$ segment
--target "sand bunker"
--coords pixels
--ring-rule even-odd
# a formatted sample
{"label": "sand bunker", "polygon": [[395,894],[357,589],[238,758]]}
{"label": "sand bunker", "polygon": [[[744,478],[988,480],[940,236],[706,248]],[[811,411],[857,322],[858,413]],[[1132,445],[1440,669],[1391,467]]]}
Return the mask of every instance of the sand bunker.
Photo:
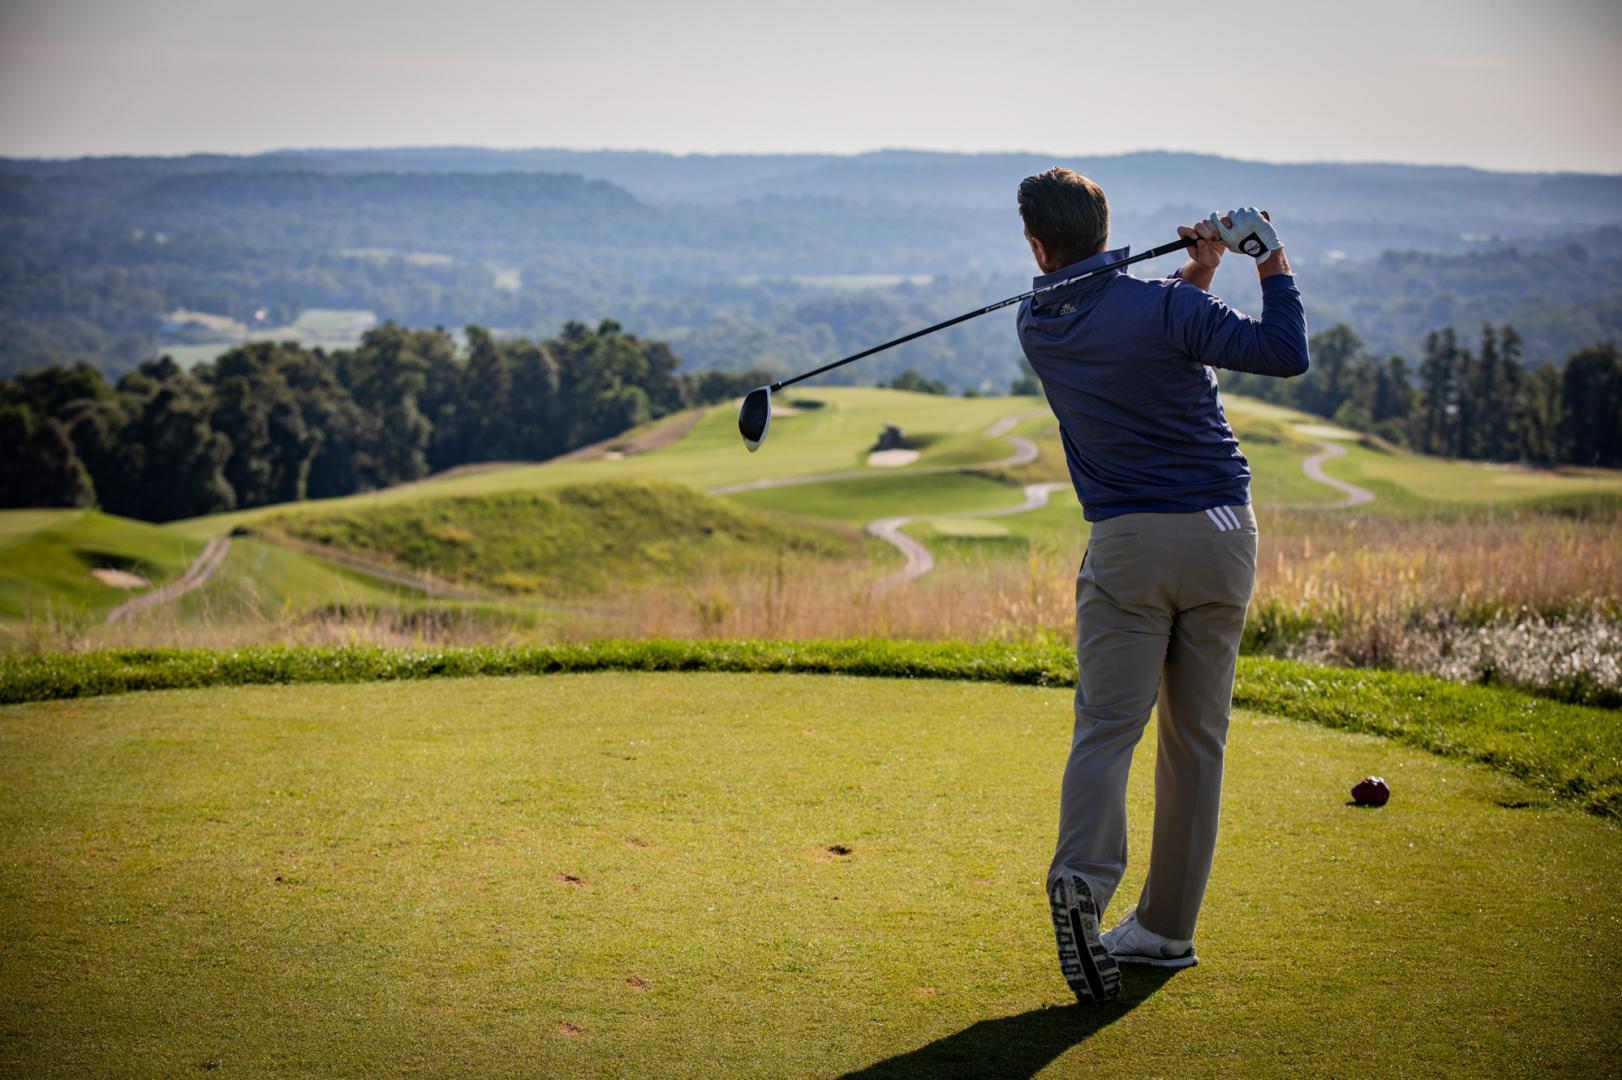
{"label": "sand bunker", "polygon": [[99,568],[91,571],[94,576],[103,583],[114,588],[129,590],[149,587],[150,582],[140,575],[121,570],[108,568]]}
{"label": "sand bunker", "polygon": [[910,464],[918,459],[919,451],[904,449],[893,449],[873,452],[868,456],[867,465],[875,467],[898,467]]}

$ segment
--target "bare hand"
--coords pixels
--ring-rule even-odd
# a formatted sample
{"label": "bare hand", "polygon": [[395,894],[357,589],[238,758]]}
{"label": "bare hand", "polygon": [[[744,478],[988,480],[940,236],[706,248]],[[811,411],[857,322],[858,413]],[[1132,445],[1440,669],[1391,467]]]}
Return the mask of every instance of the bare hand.
{"label": "bare hand", "polygon": [[1191,226],[1180,226],[1177,231],[1180,237],[1197,240],[1195,246],[1189,249],[1189,258],[1202,267],[1214,271],[1217,267],[1225,250],[1217,231],[1208,221],[1202,220]]}

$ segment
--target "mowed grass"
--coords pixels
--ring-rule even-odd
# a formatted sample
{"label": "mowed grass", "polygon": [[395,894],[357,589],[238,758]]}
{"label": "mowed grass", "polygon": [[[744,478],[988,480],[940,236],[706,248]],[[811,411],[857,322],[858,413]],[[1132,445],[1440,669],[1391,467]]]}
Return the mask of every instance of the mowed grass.
{"label": "mowed grass", "polygon": [[245,615],[272,617],[327,607],[399,602],[422,597],[421,591],[369,576],[359,571],[248,536],[234,538],[225,560],[209,581],[172,602],[181,620],[200,618],[230,618]]}
{"label": "mowed grass", "polygon": [[[950,679],[1044,686],[1074,686],[1075,655],[1069,645],[900,641],[885,639],[810,641],[668,639],[446,649],[341,647],[150,648],[0,656],[0,702],[15,703],[117,694],[131,691],[275,684],[359,682],[619,671],[779,673]],[[1505,688],[1459,685],[1417,674],[1323,667],[1279,659],[1240,657],[1233,700],[1242,706],[1342,730],[1381,735],[1427,751],[1488,765],[1597,814],[1622,818],[1622,712],[1546,700]]]}
{"label": "mowed grass", "polygon": [[1015,506],[1021,502],[1020,490],[968,473],[909,474],[900,470],[889,475],[747,491],[725,496],[727,500],[752,509],[781,512],[860,525],[877,518],[918,514],[941,514]]}
{"label": "mowed grass", "polygon": [[[436,497],[494,494],[610,479],[641,478],[663,479],[701,489],[733,483],[865,468],[866,456],[887,423],[899,424],[908,434],[941,438],[976,435],[1001,417],[1028,411],[1034,406],[1030,398],[956,398],[879,389],[817,387],[811,390],[781,394],[776,400],[799,411],[774,417],[768,440],[756,454],[747,453],[738,434],[736,406],[729,404],[713,406],[682,440],[655,451],[614,460],[568,460],[456,474],[439,479],[306,505],[323,510]],[[275,506],[178,522],[176,529],[203,538],[286,509]],[[941,453],[954,456],[970,442],[945,441]],[[990,458],[1006,455],[1008,444],[998,441]]]}
{"label": "mowed grass", "polygon": [[1444,459],[1350,445],[1346,455],[1325,464],[1325,471],[1332,476],[1365,486],[1377,494],[1376,506],[1383,512],[1430,514],[1451,509],[1472,509],[1495,505],[1510,508],[1520,504],[1580,497],[1622,498],[1622,470],[1563,468],[1556,470]]}
{"label": "mowed grass", "polygon": [[[1069,692],[1035,687],[801,676],[597,674],[513,679],[165,692],[0,709],[3,1027],[0,1070],[10,1075],[833,1076],[866,1069],[869,1076],[1298,1075],[1602,1074],[1617,1061],[1622,991],[1608,973],[1622,943],[1622,849],[1616,824],[1555,807],[1509,778],[1368,737],[1239,712],[1230,737],[1222,840],[1198,938],[1201,966],[1173,975],[1128,969],[1121,1004],[1080,1009],[1057,975],[1042,887],[1071,715]],[[1137,894],[1149,841],[1153,735],[1142,746],[1130,789],[1133,860],[1111,918]],[[1347,807],[1347,788],[1366,773],[1384,774],[1395,794],[1382,811]]]}
{"label": "mowed grass", "polygon": [[289,513],[266,520],[270,529],[438,578],[514,595],[597,595],[619,586],[690,579],[707,571],[768,564],[787,556],[844,561],[862,556],[866,545],[858,533],[803,524],[797,526],[713,499],[679,484],[650,480],[625,480],[569,485],[543,491],[415,500],[410,502],[356,507],[347,512]]}
{"label": "mowed grass", "polygon": [[99,567],[136,573],[156,586],[183,573],[203,547],[203,543],[160,526],[89,511],[0,511],[0,621],[27,617],[95,617],[144,590],[124,590],[102,583],[91,572]]}

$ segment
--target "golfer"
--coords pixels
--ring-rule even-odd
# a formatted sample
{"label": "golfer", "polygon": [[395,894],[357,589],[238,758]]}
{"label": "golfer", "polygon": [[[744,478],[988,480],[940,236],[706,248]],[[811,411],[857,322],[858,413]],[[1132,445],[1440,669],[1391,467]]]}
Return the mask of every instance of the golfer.
{"label": "golfer", "polygon": [[[1194,964],[1193,932],[1213,861],[1232,688],[1241,633],[1255,574],[1258,531],[1249,496],[1250,469],[1223,411],[1213,367],[1289,378],[1307,371],[1309,360],[1302,301],[1269,216],[1245,207],[1178,230],[1194,241],[1189,261],[1166,279],[1138,280],[1123,269],[1026,300],[1017,317],[1021,345],[1060,424],[1070,476],[1092,530],[1076,585],[1078,679],[1073,740],[1062,783],[1058,843],[1047,881],[1062,973],[1082,1001],[1109,1000],[1119,991],[1119,961],[1180,968]],[[1057,168],[1022,181],[1017,200],[1042,287],[1127,257],[1127,248],[1108,250],[1109,210],[1103,189],[1072,170]],[[1159,714],[1154,823],[1148,873],[1136,906],[1102,936],[1099,923],[1128,861],[1125,795],[1131,757],[1158,700]],[[1236,312],[1207,291],[1225,248],[1255,257],[1263,299],[1260,320]]]}

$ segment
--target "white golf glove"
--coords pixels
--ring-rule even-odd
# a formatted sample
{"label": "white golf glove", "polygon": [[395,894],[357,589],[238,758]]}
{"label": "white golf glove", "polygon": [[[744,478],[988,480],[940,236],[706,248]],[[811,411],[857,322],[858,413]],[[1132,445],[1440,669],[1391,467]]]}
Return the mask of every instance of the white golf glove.
{"label": "white golf glove", "polygon": [[[1254,207],[1245,207],[1222,213],[1212,213],[1208,221],[1217,231],[1225,246],[1230,250],[1251,256],[1259,260],[1265,258],[1283,246],[1271,223]],[[1231,221],[1231,225],[1222,224],[1224,217]]]}

